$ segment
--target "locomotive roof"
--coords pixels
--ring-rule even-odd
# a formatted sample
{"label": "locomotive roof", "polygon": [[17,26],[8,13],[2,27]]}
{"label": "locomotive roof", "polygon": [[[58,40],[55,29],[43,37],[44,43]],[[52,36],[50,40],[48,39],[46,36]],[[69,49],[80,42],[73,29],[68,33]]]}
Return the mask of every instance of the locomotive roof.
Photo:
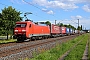
{"label": "locomotive roof", "polygon": [[33,23],[30,21],[22,21],[18,22],[15,23],[27,23],[29,22],[30,23]]}

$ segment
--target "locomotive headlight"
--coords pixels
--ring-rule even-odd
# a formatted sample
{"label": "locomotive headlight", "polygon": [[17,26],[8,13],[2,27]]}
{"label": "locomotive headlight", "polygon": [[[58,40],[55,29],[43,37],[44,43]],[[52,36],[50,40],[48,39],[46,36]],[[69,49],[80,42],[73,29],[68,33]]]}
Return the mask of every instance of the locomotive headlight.
{"label": "locomotive headlight", "polygon": [[26,32],[26,30],[22,30],[22,32]]}
{"label": "locomotive headlight", "polygon": [[18,30],[13,30],[16,32],[18,32]]}

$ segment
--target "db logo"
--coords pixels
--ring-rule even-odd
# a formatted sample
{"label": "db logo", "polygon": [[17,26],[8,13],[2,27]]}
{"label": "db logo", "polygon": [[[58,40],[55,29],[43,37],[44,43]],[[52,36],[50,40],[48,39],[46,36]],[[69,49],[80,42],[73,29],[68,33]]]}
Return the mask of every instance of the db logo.
{"label": "db logo", "polygon": [[55,26],[54,25],[54,30],[59,30],[59,27]]}

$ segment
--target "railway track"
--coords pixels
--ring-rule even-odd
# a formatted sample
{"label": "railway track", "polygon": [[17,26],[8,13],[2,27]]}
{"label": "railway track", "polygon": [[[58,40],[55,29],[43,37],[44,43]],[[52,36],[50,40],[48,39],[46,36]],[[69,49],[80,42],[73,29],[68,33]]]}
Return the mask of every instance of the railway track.
{"label": "railway track", "polygon": [[[74,38],[78,35],[75,36],[73,35],[72,36],[58,37],[58,38],[51,38],[52,39],[38,40],[38,41],[24,42],[24,43],[16,43],[6,46],[4,45],[4,47],[0,47],[0,60],[10,60],[11,59],[11,60],[13,59],[14,60],[15,59],[15,60],[19,58],[23,58],[23,57],[32,57],[32,53],[33,51],[37,51],[39,49],[40,50],[41,48],[48,49],[52,48],[54,46],[57,44],[57,41],[59,43],[65,42],[68,41],[69,39],[72,39]],[[29,55],[27,53],[29,53]],[[7,44],[6,45],[7,45]],[[27,51],[28,51],[28,52]],[[27,53],[26,52],[27,52]],[[26,54],[25,53],[26,53]],[[31,53],[31,54],[30,53]],[[24,55],[23,55],[24,54]],[[26,55],[26,56],[25,56]],[[28,55],[28,56],[27,55]],[[31,56],[30,56],[31,55]]]}

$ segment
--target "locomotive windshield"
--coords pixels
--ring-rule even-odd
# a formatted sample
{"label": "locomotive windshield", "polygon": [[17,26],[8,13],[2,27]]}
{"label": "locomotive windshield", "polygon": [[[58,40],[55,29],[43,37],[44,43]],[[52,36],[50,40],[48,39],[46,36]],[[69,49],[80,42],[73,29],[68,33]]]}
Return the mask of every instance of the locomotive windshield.
{"label": "locomotive windshield", "polygon": [[26,24],[16,24],[16,27],[26,27]]}

